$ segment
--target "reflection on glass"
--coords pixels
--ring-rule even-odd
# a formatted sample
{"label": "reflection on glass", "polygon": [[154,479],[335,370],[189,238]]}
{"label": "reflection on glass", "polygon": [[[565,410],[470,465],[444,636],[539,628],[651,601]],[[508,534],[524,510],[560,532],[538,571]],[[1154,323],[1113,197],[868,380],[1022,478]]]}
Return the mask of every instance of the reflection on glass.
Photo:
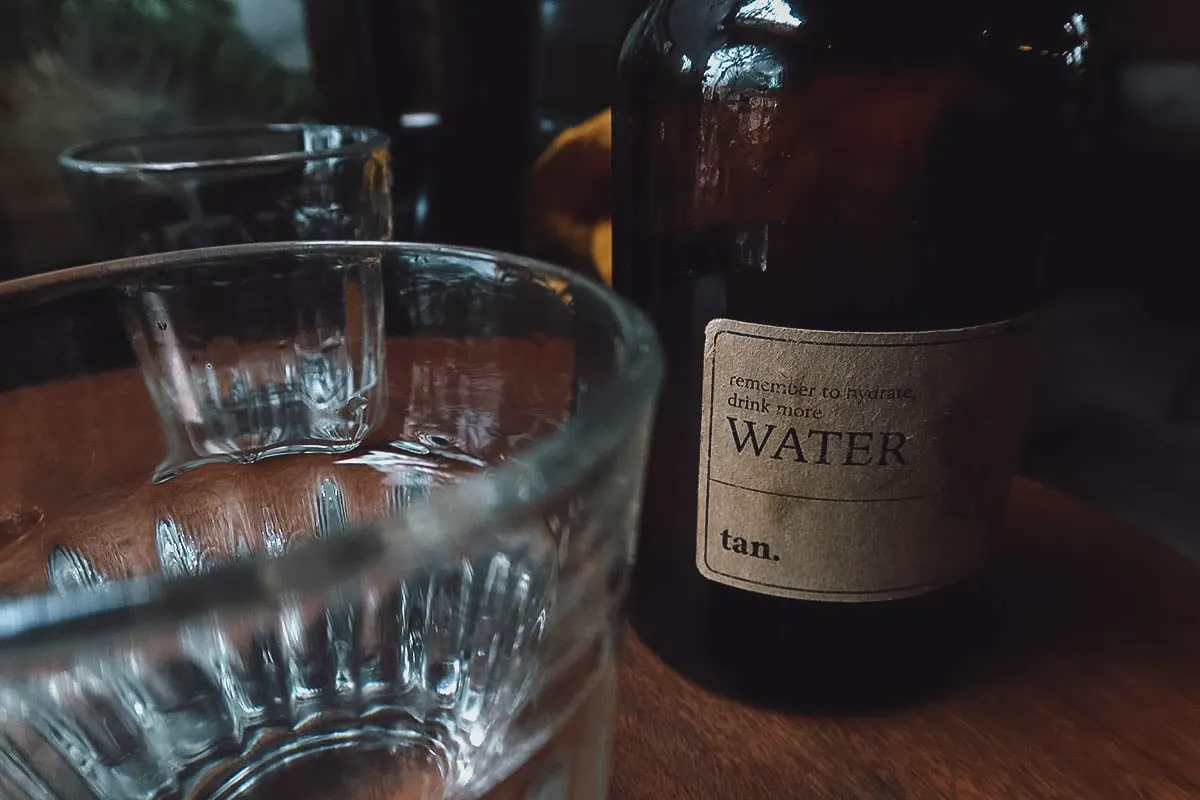
{"label": "reflection on glass", "polygon": [[796,10],[791,0],[751,0],[736,11],[735,19],[740,23],[752,26],[769,28],[781,32],[788,32],[801,28],[806,22],[805,18]]}

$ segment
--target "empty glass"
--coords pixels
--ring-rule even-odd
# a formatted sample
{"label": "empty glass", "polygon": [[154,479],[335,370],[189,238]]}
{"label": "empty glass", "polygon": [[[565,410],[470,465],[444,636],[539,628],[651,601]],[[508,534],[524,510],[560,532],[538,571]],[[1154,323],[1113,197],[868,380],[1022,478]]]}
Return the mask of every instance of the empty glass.
{"label": "empty glass", "polygon": [[160,481],[209,462],[250,463],[271,455],[304,452],[340,453],[356,448],[386,412],[382,263],[376,258],[301,257],[247,259],[234,266],[220,260],[194,265],[185,281],[171,271],[147,272],[122,288],[119,305],[151,397],[163,425],[168,450],[154,477]]}
{"label": "empty glass", "polygon": [[662,375],[655,337],[641,316],[588,279],[533,261],[479,251],[411,244],[315,242],[237,246],[132,259],[0,283],[0,796],[44,800],[206,798],[603,798],[618,646],[651,414]]}
{"label": "empty glass", "polygon": [[174,134],[102,141],[71,147],[58,158],[76,212],[92,242],[98,258],[117,258],[175,250],[244,243],[296,240],[386,240],[392,237],[391,177],[388,136],[373,129],[315,124],[293,124],[252,127],[201,129]]}

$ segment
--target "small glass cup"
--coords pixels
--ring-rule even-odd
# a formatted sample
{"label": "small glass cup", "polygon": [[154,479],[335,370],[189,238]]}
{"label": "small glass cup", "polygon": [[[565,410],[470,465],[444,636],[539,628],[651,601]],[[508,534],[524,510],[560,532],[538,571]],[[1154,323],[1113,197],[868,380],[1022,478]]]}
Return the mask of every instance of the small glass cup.
{"label": "small glass cup", "polygon": [[[317,242],[251,245],[164,254],[61,271],[0,285],[0,642],[0,796],[11,798],[241,800],[273,798],[601,798],[605,795],[617,658],[651,418],[663,371],[657,341],[644,318],[595,282],[538,262],[476,250],[394,243]],[[333,329],[366,331],[367,303],[344,298],[375,291],[380,314],[370,425],[346,452],[279,448],[270,457],[217,459],[167,476],[159,471],[178,429],[180,403],[162,401],[173,385],[161,353],[173,351],[186,366],[197,348],[238,330],[222,364],[256,364],[261,352],[306,353],[310,331],[330,328],[306,316],[310,296],[271,283],[278,274],[343,281]],[[247,436],[279,426],[280,407],[236,417]],[[148,309],[163,310],[177,344],[146,343],[160,328]],[[132,334],[104,327],[114,305],[133,315]],[[361,344],[345,346],[347,374],[367,369]],[[206,319],[228,305],[230,318],[190,329],[179,320]]]}
{"label": "small glass cup", "polygon": [[153,478],[159,482],[208,463],[251,463],[271,456],[306,452],[339,453],[356,449],[387,412],[382,261],[374,257],[323,258],[287,254],[278,258],[264,257],[234,261],[219,258],[192,266],[182,278],[173,269],[147,270],[122,286],[118,305],[166,438],[167,451]]}
{"label": "small glass cup", "polygon": [[58,158],[75,210],[95,248],[97,259],[117,258],[186,249],[247,243],[298,240],[389,240],[393,234],[389,137],[371,128],[309,124],[286,124],[251,127],[200,129],[173,134],[101,141],[71,147]]}

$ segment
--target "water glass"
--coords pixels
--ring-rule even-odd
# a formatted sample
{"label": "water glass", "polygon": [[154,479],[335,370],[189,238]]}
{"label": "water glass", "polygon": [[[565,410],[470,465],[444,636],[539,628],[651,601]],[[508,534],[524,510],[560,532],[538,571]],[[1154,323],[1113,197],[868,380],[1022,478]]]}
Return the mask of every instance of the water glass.
{"label": "water glass", "polygon": [[[0,607],[0,797],[40,800],[257,800],[261,798],[453,798],[597,800],[605,796],[623,605],[632,562],[650,422],[663,373],[657,341],[642,316],[589,279],[537,262],[483,251],[401,243],[293,242],[175,252],[72,269],[0,284]],[[77,315],[125,319],[126,333],[97,339]]]}
{"label": "water glass", "polygon": [[92,142],[67,149],[58,159],[73,205],[92,243],[97,258],[109,259],[168,251],[255,242],[302,240],[386,240],[392,237],[391,175],[388,136],[370,128],[309,124],[282,124],[251,127],[197,129],[178,133]]}
{"label": "water glass", "polygon": [[204,464],[224,462],[251,463],[271,455],[302,452],[337,453],[356,449],[387,411],[382,264],[378,258],[300,257],[233,260],[214,258],[193,267],[182,279],[171,270],[147,270],[123,286],[117,303],[166,439],[166,454],[152,477],[159,482]]}

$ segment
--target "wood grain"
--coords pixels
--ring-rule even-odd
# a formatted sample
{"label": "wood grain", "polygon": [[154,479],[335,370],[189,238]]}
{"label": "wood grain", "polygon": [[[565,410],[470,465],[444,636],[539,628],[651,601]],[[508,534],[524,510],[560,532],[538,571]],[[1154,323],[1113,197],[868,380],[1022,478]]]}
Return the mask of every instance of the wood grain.
{"label": "wood grain", "polygon": [[995,570],[1014,616],[1015,633],[1004,651],[976,677],[927,705],[884,715],[843,718],[805,717],[745,707],[679,679],[631,633],[627,642],[616,733],[613,797],[617,800],[672,798],[810,798],[820,800],[1024,799],[1037,800],[1182,800],[1200,793],[1200,592],[1200,572],[1192,564],[1056,492],[1021,480],[1016,484],[1007,517],[1007,544]]}

